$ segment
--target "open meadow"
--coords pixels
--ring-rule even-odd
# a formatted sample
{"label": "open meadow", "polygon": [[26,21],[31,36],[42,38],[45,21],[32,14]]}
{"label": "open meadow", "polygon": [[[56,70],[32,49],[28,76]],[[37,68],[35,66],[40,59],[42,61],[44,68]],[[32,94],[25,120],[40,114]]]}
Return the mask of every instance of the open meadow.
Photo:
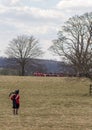
{"label": "open meadow", "polygon": [[[87,79],[81,78],[53,77],[29,77],[9,76],[0,76],[0,130],[52,130],[92,130],[92,96],[89,95],[89,89],[90,81]],[[20,91],[20,104],[19,115],[13,115],[12,112],[12,103],[8,96],[10,92],[14,91],[15,89],[19,89]]]}

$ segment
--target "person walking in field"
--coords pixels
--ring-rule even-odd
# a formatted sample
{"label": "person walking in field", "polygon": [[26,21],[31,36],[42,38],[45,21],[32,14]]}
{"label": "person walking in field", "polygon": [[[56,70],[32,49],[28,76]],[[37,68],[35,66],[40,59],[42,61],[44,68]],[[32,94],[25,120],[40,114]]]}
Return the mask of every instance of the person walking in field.
{"label": "person walking in field", "polygon": [[10,93],[9,96],[12,101],[13,107],[13,113],[14,115],[18,115],[18,111],[20,106],[20,99],[19,90],[15,90],[15,92]]}

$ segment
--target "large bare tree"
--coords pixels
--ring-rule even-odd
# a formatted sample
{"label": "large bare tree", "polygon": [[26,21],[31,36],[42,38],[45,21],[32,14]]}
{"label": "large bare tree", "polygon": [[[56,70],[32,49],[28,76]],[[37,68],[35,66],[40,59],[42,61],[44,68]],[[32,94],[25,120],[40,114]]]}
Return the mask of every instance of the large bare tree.
{"label": "large bare tree", "polygon": [[25,75],[25,67],[28,62],[29,62],[30,58],[35,58],[43,54],[43,53],[38,43],[38,40],[32,36],[23,35],[19,35],[21,36],[18,36],[12,40],[7,48],[6,53],[7,54],[9,58],[13,59],[17,62],[14,62],[19,65],[19,68],[21,68],[21,74],[22,76]]}
{"label": "large bare tree", "polygon": [[66,22],[65,21],[64,27],[63,25],[58,33],[58,38],[55,40],[53,40],[53,44],[50,48],[51,51],[58,55],[62,58],[62,57],[68,62],[72,64],[76,67],[78,73],[88,73],[89,71],[92,67],[92,11],[91,13],[87,13],[80,16],[75,16],[71,18]]}

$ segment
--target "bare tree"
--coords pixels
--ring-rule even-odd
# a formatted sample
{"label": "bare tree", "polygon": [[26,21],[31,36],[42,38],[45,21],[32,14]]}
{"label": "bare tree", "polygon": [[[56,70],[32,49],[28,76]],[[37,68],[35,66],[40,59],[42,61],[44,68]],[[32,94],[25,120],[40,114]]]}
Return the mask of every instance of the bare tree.
{"label": "bare tree", "polygon": [[54,40],[53,39],[53,44],[50,48],[51,51],[58,55],[62,58],[62,57],[68,62],[69,62],[75,66],[76,66],[77,72],[82,73],[88,73],[90,69],[91,67],[92,69],[92,11],[91,13],[87,13],[81,16],[75,16],[71,18],[66,22],[64,26],[62,26],[62,27],[58,33],[58,39]]}
{"label": "bare tree", "polygon": [[10,43],[6,51],[6,55],[7,54],[9,58],[12,58],[16,60],[16,64],[18,64],[21,69],[21,74],[22,76],[25,75],[25,67],[28,62],[29,62],[30,58],[35,58],[43,54],[42,50],[41,50],[39,45],[38,44],[38,40],[37,40],[32,36],[20,35],[22,36],[17,36],[17,38],[14,38]]}

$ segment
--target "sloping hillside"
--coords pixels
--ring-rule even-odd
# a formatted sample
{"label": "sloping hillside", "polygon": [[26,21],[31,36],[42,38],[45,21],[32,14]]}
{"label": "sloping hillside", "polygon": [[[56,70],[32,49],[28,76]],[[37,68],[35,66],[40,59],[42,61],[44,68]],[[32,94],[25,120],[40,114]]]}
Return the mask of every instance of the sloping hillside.
{"label": "sloping hillside", "polygon": [[[51,73],[69,73],[73,72],[73,69],[70,65],[66,64],[63,62],[50,60],[36,59],[30,59],[29,65],[28,63],[26,66],[26,72],[30,74],[30,73],[38,71],[38,72]],[[5,58],[0,58],[0,68],[6,68],[13,69],[17,68],[18,70],[19,67],[13,58],[13,60],[12,60]]]}

